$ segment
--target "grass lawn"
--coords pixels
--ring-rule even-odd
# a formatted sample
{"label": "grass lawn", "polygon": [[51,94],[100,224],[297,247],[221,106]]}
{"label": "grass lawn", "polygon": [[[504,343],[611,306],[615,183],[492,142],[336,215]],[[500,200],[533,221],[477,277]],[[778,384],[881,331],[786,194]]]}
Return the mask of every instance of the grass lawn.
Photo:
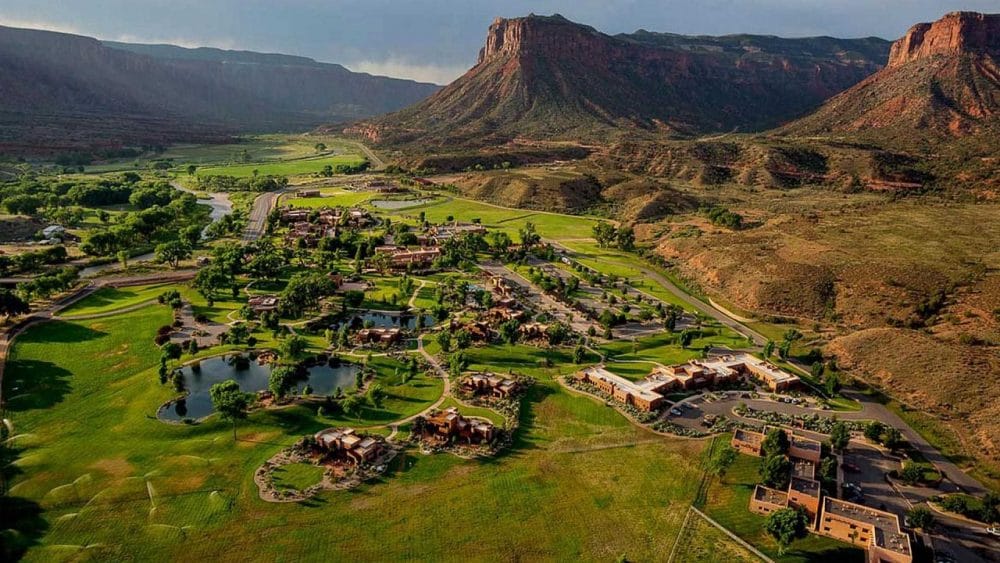
{"label": "grass lawn", "polygon": [[700,563],[722,563],[757,562],[761,559],[732,539],[722,531],[700,516],[693,512],[675,549],[682,561]]}
{"label": "grass lawn", "polygon": [[[863,550],[845,543],[812,534],[794,543],[783,557],[778,556],[776,542],[764,531],[765,517],[748,511],[750,496],[756,483],[760,482],[758,470],[761,459],[744,455],[739,455],[722,482],[715,478],[709,487],[706,506],[702,510],[710,517],[772,558],[785,562],[861,562],[865,560]],[[728,440],[729,435],[718,438]]]}
{"label": "grass lawn", "polygon": [[667,365],[679,364],[695,358],[701,357],[701,351],[707,346],[727,346],[735,348],[740,347],[746,341],[727,332],[728,334],[713,335],[694,339],[688,348],[682,348],[679,344],[675,343],[677,334],[661,333],[653,336],[640,338],[633,340],[615,340],[601,345],[599,349],[612,360],[620,360],[652,362],[656,362]]}
{"label": "grass lawn", "polygon": [[[306,407],[257,412],[238,426],[239,441],[232,441],[230,426],[212,417],[201,425],[167,425],[153,418],[156,408],[174,392],[156,382],[153,334],[170,317],[166,307],[152,306],[134,312],[92,321],[50,323],[29,329],[14,345],[5,383],[20,452],[11,495],[23,503],[21,514],[39,512],[25,560],[224,558],[249,549],[267,559],[392,559],[444,560],[551,559],[609,560],[623,554],[646,561],[667,553],[694,492],[697,470],[691,463],[702,447],[700,442],[664,439],[632,427],[612,409],[566,392],[550,378],[565,368],[542,368],[537,361],[547,355],[557,362],[566,362],[566,351],[543,351],[520,346],[469,350],[474,362],[486,362],[499,372],[509,367],[540,378],[530,391],[513,450],[493,460],[469,461],[446,455],[405,454],[392,475],[348,493],[331,491],[306,504],[270,504],[259,500],[252,476],[255,468],[279,449],[332,423]],[[443,512],[457,525],[440,526]],[[403,396],[403,390],[389,385],[390,395]]]}
{"label": "grass lawn", "polygon": [[292,195],[285,195],[281,197],[279,205],[290,205],[294,207],[315,209],[325,207],[351,207],[356,206],[372,198],[373,194],[369,192],[355,192],[338,189],[322,190],[322,197],[299,198]]}
{"label": "grass lawn", "polygon": [[118,288],[108,287],[100,289],[63,310],[59,314],[66,317],[105,313],[128,307],[156,299],[159,295],[172,288],[172,284],[156,284]]}
{"label": "grass lawn", "polygon": [[310,464],[300,463],[295,463],[280,467],[273,472],[274,484],[276,489],[281,490],[292,490],[301,491],[319,482],[322,478],[324,472],[324,468]]}
{"label": "grass lawn", "polygon": [[344,154],[329,156],[314,156],[287,160],[213,166],[201,168],[197,171],[197,175],[201,176],[222,175],[238,177],[248,177],[253,176],[255,171],[262,176],[272,175],[277,176],[292,176],[318,173],[327,165],[334,167],[338,165],[358,165],[365,161],[364,157],[353,154]]}

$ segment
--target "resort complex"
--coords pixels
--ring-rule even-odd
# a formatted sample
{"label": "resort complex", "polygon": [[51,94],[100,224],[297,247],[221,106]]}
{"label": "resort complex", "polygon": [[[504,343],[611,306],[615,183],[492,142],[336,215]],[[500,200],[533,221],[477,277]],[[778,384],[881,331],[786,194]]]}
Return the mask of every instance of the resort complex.
{"label": "resort complex", "polygon": [[742,378],[751,378],[773,391],[786,391],[798,384],[799,378],[749,354],[740,353],[703,360],[693,360],[679,365],[654,368],[645,379],[633,381],[612,373],[602,366],[593,366],[579,371],[575,376],[578,380],[591,384],[620,402],[643,411],[655,411],[665,404],[665,395],[672,392],[697,389],[735,382]]}

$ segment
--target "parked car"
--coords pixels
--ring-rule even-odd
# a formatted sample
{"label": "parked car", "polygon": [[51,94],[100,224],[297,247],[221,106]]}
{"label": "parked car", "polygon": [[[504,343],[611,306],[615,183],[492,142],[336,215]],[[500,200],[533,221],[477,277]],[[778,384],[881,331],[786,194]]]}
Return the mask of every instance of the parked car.
{"label": "parked car", "polygon": [[674,408],[670,410],[670,414],[674,416],[682,416],[683,413],[679,410],[676,408]]}
{"label": "parked car", "polygon": [[985,529],[986,533],[995,536],[1000,536],[1000,527],[996,526],[992,526]]}
{"label": "parked car", "polygon": [[842,466],[845,471],[846,472],[850,472],[855,473],[860,472],[860,468],[854,464],[845,462]]}
{"label": "parked car", "polygon": [[684,402],[686,403],[680,403],[680,407],[686,410],[690,410],[694,408],[693,404],[688,403]]}

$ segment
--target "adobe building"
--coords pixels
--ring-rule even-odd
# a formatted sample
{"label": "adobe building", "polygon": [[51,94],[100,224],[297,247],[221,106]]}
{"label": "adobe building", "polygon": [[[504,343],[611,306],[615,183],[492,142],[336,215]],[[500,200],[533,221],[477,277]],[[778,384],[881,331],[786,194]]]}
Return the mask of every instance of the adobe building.
{"label": "adobe building", "polygon": [[622,377],[610,372],[602,366],[593,366],[582,370],[576,374],[576,379],[590,384],[622,403],[647,412],[656,410],[664,403],[665,399],[662,395],[649,387]]}
{"label": "adobe building", "polygon": [[356,465],[372,463],[386,450],[382,437],[358,435],[353,428],[328,428],[316,433],[314,437],[318,446],[336,456],[342,457]]}
{"label": "adobe building", "polygon": [[752,512],[763,515],[767,515],[775,511],[788,507],[788,497],[787,493],[760,484],[756,484],[750,501],[749,510]]}
{"label": "adobe building", "polygon": [[765,437],[764,433],[737,428],[734,432],[731,442],[731,446],[740,453],[747,455],[759,457],[763,455],[762,446]]}
{"label": "adobe building", "polygon": [[812,479],[808,479],[792,476],[787,493],[787,501],[789,506],[795,508],[800,508],[808,515],[811,526],[815,526],[820,510],[820,501],[822,496],[821,485],[818,481]]}
{"label": "adobe building", "polygon": [[354,340],[357,345],[375,344],[382,345],[391,345],[399,342],[402,338],[402,331],[398,328],[365,328],[356,332],[354,336]]}
{"label": "adobe building", "polygon": [[762,383],[771,391],[778,392],[790,389],[799,383],[799,378],[780,369],[766,361],[746,353],[725,355],[701,360],[692,360],[678,365],[655,368],[652,373],[665,378],[670,378],[676,381],[675,387],[683,389],[692,389],[733,382],[742,377],[750,377]]}
{"label": "adobe building", "polygon": [[280,301],[278,297],[273,295],[260,295],[250,297],[247,302],[248,307],[257,315],[267,312],[275,311],[278,307]]}
{"label": "adobe building", "polygon": [[375,254],[389,254],[393,269],[404,269],[411,265],[423,267],[431,265],[437,258],[441,256],[441,251],[437,248],[428,248],[410,249],[401,246],[387,245],[375,247]]}
{"label": "adobe building", "polygon": [[425,418],[424,426],[422,431],[425,436],[441,442],[448,442],[454,438],[463,440],[469,443],[487,443],[493,440],[496,435],[496,429],[493,424],[484,420],[467,418],[461,415],[456,408],[452,407],[442,411],[434,411]]}
{"label": "adobe building", "polygon": [[514,396],[520,389],[519,383],[515,380],[488,373],[477,373],[464,378],[460,384],[463,389],[476,395],[488,395],[495,398],[504,399]]}
{"label": "adobe building", "polygon": [[911,563],[913,558],[909,535],[900,528],[898,517],[894,514],[834,498],[825,497],[822,504],[822,512],[817,529],[818,533],[846,542],[866,546],[868,563]]}

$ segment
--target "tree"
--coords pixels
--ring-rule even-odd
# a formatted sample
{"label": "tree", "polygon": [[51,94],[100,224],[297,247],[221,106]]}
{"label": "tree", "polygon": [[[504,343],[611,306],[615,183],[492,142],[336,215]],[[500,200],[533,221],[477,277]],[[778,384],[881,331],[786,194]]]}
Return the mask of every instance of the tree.
{"label": "tree", "polygon": [[885,425],[878,421],[872,421],[864,428],[864,436],[870,441],[878,443],[882,441],[882,436],[886,429]]}
{"label": "tree", "polygon": [[231,287],[234,279],[232,275],[228,272],[220,265],[216,263],[209,266],[198,271],[193,282],[193,284],[197,291],[211,303],[216,292],[222,289]]}
{"label": "tree", "polygon": [[768,517],[765,524],[765,530],[777,541],[779,548],[779,554],[783,555],[794,540],[805,537],[807,532],[808,518],[802,511],[791,508],[784,508],[772,512]]}
{"label": "tree", "polygon": [[455,333],[455,337],[456,345],[458,349],[463,349],[467,348],[471,345],[472,341],[472,335],[466,330],[462,329]]}
{"label": "tree", "polygon": [[837,458],[833,456],[827,456],[822,459],[818,473],[820,481],[827,485],[835,485],[837,477]]}
{"label": "tree", "polygon": [[783,489],[787,488],[790,479],[791,463],[784,455],[771,455],[764,458],[762,462],[760,471],[762,482],[769,487],[777,489]]}
{"label": "tree", "polygon": [[686,329],[681,332],[679,339],[682,348],[687,348],[691,343],[695,337],[698,332],[690,329]]}
{"label": "tree", "polygon": [[595,224],[592,229],[593,235],[600,248],[606,248],[615,240],[616,230],[612,224],[602,221]]}
{"label": "tree", "polygon": [[22,299],[12,291],[8,289],[0,289],[0,315],[7,317],[17,316],[29,312],[30,308],[28,303]]}
{"label": "tree", "polygon": [[736,451],[730,444],[723,444],[722,446],[713,450],[706,461],[706,471],[711,475],[718,477],[721,481],[730,467],[735,462],[737,455]]}
{"label": "tree", "polygon": [[442,351],[446,353],[450,352],[451,346],[451,335],[447,330],[443,330],[436,335],[436,341],[440,347]]}
{"label": "tree", "polygon": [[187,171],[188,176],[193,176],[197,170],[197,166],[193,164],[189,164],[186,168],[186,173]]}
{"label": "tree", "polygon": [[586,350],[583,345],[578,345],[574,350],[573,356],[573,360],[575,364],[582,364],[586,359]]}
{"label": "tree", "polygon": [[250,402],[250,395],[241,391],[237,382],[233,380],[228,380],[214,385],[210,389],[210,395],[213,406],[223,421],[232,422],[233,426],[233,439],[236,440],[236,427],[237,421],[246,419]]}
{"label": "tree", "polygon": [[315,144],[314,148],[315,148],[316,152],[322,152],[326,151],[327,147],[325,143],[319,142]]}
{"label": "tree", "polygon": [[268,388],[272,394],[277,399],[284,398],[294,385],[296,377],[296,372],[294,368],[282,365],[274,367],[271,372],[269,378]]}
{"label": "tree", "polygon": [[775,342],[771,340],[768,340],[763,349],[763,354],[766,359],[772,356],[774,351],[775,346]]}
{"label": "tree", "polygon": [[184,242],[177,240],[159,244],[155,249],[155,257],[157,262],[168,263],[171,268],[177,268],[180,261],[189,258],[192,253],[192,249]]}
{"label": "tree", "polygon": [[898,429],[888,426],[883,436],[883,445],[893,451],[897,450],[903,447],[905,441],[901,433]]}
{"label": "tree", "polygon": [[499,330],[501,339],[508,344],[512,345],[516,343],[519,333],[520,323],[515,319],[510,319],[500,325]]}
{"label": "tree", "polygon": [[294,361],[306,350],[308,343],[304,338],[296,334],[292,334],[287,338],[282,341],[279,345],[279,354],[285,361]]}
{"label": "tree", "polygon": [[788,451],[790,443],[786,432],[780,428],[772,428],[766,435],[761,445],[762,455],[766,457],[775,456],[784,456]]}
{"label": "tree", "polygon": [[384,389],[381,384],[375,383],[367,390],[367,399],[370,405],[375,408],[382,408],[384,401],[388,394]]}
{"label": "tree", "polygon": [[344,413],[359,420],[364,406],[361,396],[356,394],[352,394],[343,399],[341,403]]}
{"label": "tree", "polygon": [[911,461],[905,464],[899,474],[901,480],[910,486],[918,484],[923,478],[925,472],[928,468],[925,464],[917,463]]}
{"label": "tree", "polygon": [[926,506],[915,506],[908,511],[906,515],[910,527],[924,531],[928,530],[933,525],[934,517],[931,511]]}
{"label": "tree", "polygon": [[553,346],[557,346],[564,342],[570,335],[570,330],[563,322],[557,322],[549,325],[546,330],[546,335],[548,339],[548,343]]}
{"label": "tree", "polygon": [[627,228],[623,227],[616,232],[616,244],[618,248],[624,251],[630,252],[635,249],[635,235],[634,230],[630,227]]}
{"label": "tree", "polygon": [[541,238],[537,233],[534,225],[531,221],[527,221],[523,227],[519,231],[519,237],[523,246],[528,247],[536,245],[540,242]]}
{"label": "tree", "polygon": [[850,438],[850,431],[845,423],[839,420],[838,422],[834,423],[830,432],[830,442],[831,446],[834,450],[839,452],[844,450],[848,445]]}

